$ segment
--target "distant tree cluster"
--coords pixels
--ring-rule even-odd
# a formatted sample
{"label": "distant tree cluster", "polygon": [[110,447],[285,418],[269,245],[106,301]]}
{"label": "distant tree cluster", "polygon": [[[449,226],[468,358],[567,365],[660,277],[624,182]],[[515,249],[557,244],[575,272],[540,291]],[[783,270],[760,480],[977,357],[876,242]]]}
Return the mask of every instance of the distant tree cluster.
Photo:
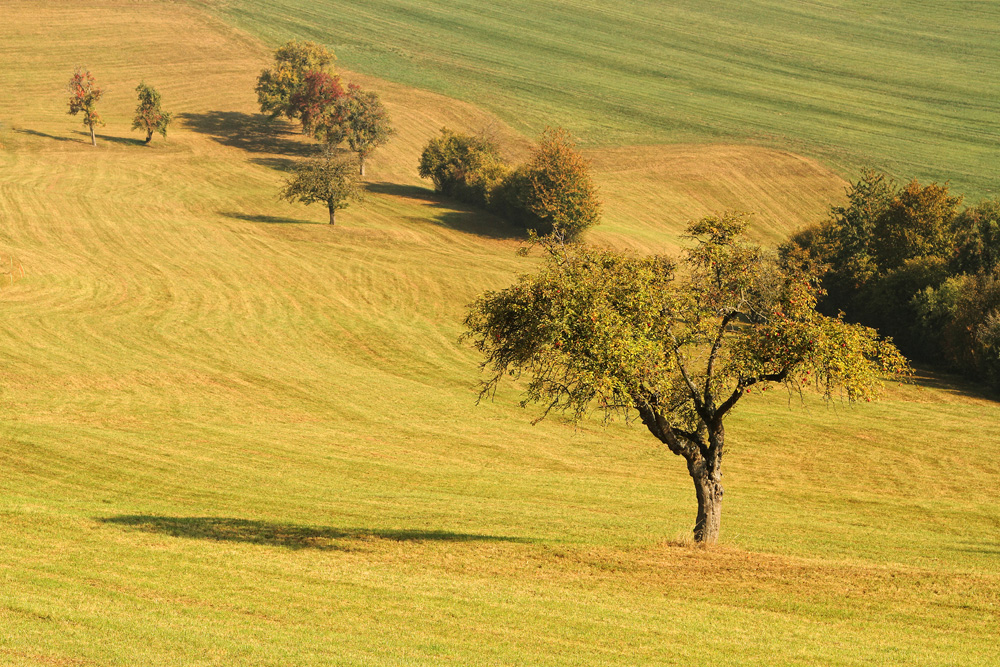
{"label": "distant tree cluster", "polygon": [[356,84],[349,84],[345,89],[331,66],[336,57],[322,45],[292,40],[275,51],[273,67],[262,71],[257,81],[256,90],[261,111],[274,118],[281,116],[301,122],[304,133],[325,143],[331,149],[345,142],[357,156],[360,175],[364,176],[366,159],[379,147],[385,144],[394,132],[387,111],[375,92],[364,90]]}
{"label": "distant tree cluster", "polygon": [[951,194],[947,185],[923,185],[914,180],[902,187],[884,174],[867,169],[847,190],[848,204],[832,207],[828,221],[798,233],[789,243],[802,249],[827,268],[823,283],[827,293],[819,306],[827,313],[845,312],[848,317],[891,335],[908,355],[929,362],[944,363],[947,367],[988,383],[1000,391],[1000,201],[987,201],[962,209],[962,198]]}
{"label": "distant tree cluster", "polygon": [[547,129],[542,135],[527,162],[514,168],[504,161],[496,143],[485,138],[458,133],[445,128],[439,137],[431,140],[423,151],[419,167],[419,176],[431,179],[438,192],[475,205],[487,208],[521,227],[545,236],[554,232],[568,239],[573,239],[599,221],[601,205],[585,159],[578,153],[568,133],[562,129]]}
{"label": "distant tree cluster", "polygon": [[[89,130],[93,146],[96,146],[95,127],[105,125],[96,109],[97,103],[103,97],[104,91],[97,83],[92,73],[86,67],[78,67],[70,80],[67,88],[70,93],[69,108],[69,115],[82,115],[83,123]],[[162,111],[160,94],[152,87],[141,82],[136,89],[139,101],[133,120],[132,129],[138,129],[146,132],[145,143],[150,143],[154,132],[159,133],[165,138],[171,115]]]}
{"label": "distant tree cluster", "polygon": [[[336,56],[324,47],[313,43],[293,40],[276,49],[273,67],[261,71],[255,87],[261,112],[267,114],[273,119],[281,116],[301,123],[303,133],[316,139],[324,144],[321,157],[303,162],[286,181],[281,198],[306,204],[323,203],[328,207],[330,225],[335,223],[336,211],[347,207],[350,201],[361,198],[360,178],[365,175],[366,160],[378,148],[386,143],[394,131],[386,109],[375,92],[364,90],[356,84],[350,84],[345,88],[332,68]],[[356,166],[352,168],[338,147],[344,144],[356,155]]]}

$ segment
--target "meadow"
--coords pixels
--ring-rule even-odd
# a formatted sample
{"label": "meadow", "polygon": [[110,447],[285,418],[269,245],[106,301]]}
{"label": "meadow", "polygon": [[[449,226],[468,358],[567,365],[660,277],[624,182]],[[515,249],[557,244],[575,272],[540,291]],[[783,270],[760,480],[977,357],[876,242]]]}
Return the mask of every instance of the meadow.
{"label": "meadow", "polygon": [[[632,665],[643,664],[994,665],[1000,597],[1000,403],[950,378],[926,374],[875,404],[855,406],[778,393],[756,397],[731,418],[721,545],[704,551],[687,543],[696,508],[685,467],[634,424],[550,420],[530,425],[537,412],[519,408],[515,388],[476,406],[477,356],[458,340],[465,305],[484,289],[503,287],[538,260],[517,256],[521,235],[492,218],[437,197],[415,174],[420,148],[441,126],[497,132],[512,155],[524,154],[537,120],[570,124],[553,97],[521,120],[494,111],[506,104],[471,86],[455,99],[432,68],[376,79],[378,56],[247,3],[93,2],[12,0],[0,27],[0,184],[0,267],[15,260],[24,272],[0,285],[0,665]],[[676,251],[686,220],[732,205],[757,211],[756,236],[769,243],[821,215],[844,191],[838,170],[787,145],[726,142],[663,145],[654,125],[635,147],[626,124],[599,143],[580,126],[606,205],[606,220],[587,241],[645,252]],[[316,149],[289,124],[266,125],[256,113],[253,84],[276,42],[294,36],[325,40],[338,52],[343,76],[381,91],[399,132],[371,161],[367,200],[342,212],[332,228],[324,210],[282,203],[276,196],[287,168]],[[107,86],[96,150],[78,119],[66,115],[65,81],[82,62]],[[155,85],[176,117],[165,142],[128,131],[138,81]],[[308,20],[330,26],[322,13],[351,7],[329,3]]]}
{"label": "meadow", "polygon": [[865,164],[886,170],[903,179],[947,181],[973,201],[999,195],[996,138],[1000,132],[1000,52],[1000,8],[995,3],[922,0],[873,4],[864,0],[793,2],[787,0],[647,1],[562,0],[542,3],[520,0],[489,4],[468,0],[199,0],[199,4],[275,45],[293,34],[330,44],[354,69],[477,103],[531,135],[548,125],[562,125],[594,146],[729,141],[789,149],[821,159],[843,175],[852,176]]}

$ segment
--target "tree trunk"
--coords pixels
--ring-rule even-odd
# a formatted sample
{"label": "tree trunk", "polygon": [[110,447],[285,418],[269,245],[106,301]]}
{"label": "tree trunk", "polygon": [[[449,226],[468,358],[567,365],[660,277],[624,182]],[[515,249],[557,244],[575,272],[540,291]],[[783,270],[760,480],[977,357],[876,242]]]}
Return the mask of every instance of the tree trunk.
{"label": "tree trunk", "polygon": [[328,204],[329,216],[329,224],[334,226],[335,222],[336,207],[332,204]]}
{"label": "tree trunk", "polygon": [[359,155],[360,175],[363,176],[365,175],[365,157],[364,155],[359,153]]}
{"label": "tree trunk", "polygon": [[89,123],[89,127],[92,141],[92,145],[96,147],[96,138],[95,134],[94,125],[93,123]]}
{"label": "tree trunk", "polygon": [[147,136],[145,140],[145,144],[149,144],[151,141],[153,135],[153,131],[151,129],[147,129]]}
{"label": "tree trunk", "polygon": [[689,468],[695,487],[698,505],[698,509],[694,533],[694,540],[700,544],[715,544],[719,536],[721,521],[721,508],[723,489],[720,479],[721,475],[716,465],[710,470],[704,461],[700,460],[694,464],[689,464]]}

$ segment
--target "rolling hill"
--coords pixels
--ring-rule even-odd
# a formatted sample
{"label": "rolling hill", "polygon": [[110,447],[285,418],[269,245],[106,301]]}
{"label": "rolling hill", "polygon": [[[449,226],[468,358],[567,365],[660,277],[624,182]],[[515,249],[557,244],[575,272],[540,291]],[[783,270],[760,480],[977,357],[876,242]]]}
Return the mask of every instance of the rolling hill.
{"label": "rolling hill", "polygon": [[[0,256],[20,261],[25,276],[0,291],[0,664],[163,665],[635,665],[712,661],[716,664],[990,664],[1000,601],[1000,407],[971,388],[934,375],[892,390],[883,403],[855,407],[784,395],[758,397],[732,419],[722,546],[702,552],[683,543],[694,517],[694,498],[684,466],[633,425],[549,420],[532,427],[512,388],[476,406],[477,357],[458,341],[465,305],[483,290],[505,286],[537,260],[516,256],[522,238],[498,221],[437,197],[415,174],[420,147],[441,128],[494,128],[512,155],[524,154],[536,121],[494,114],[504,103],[471,86],[457,101],[440,93],[433,67],[421,81],[383,78],[360,47],[334,42],[344,76],[381,91],[400,132],[371,162],[367,202],[343,211],[335,228],[322,223],[326,213],[276,200],[285,169],[316,149],[289,125],[267,126],[256,113],[252,86],[276,39],[325,36],[249,4],[107,1],[12,1],[0,27],[0,189]],[[643,252],[676,250],[686,220],[729,205],[758,211],[757,236],[770,243],[819,215],[843,192],[841,177],[795,145],[740,145],[734,141],[654,145],[668,135],[617,130],[600,143],[579,124],[607,206],[607,219],[587,240]],[[65,82],[82,62],[107,86],[96,150],[78,120],[65,114]],[[176,118],[167,139],[144,146],[128,125],[140,79],[157,87]],[[348,6],[329,3],[308,20],[328,26],[325,12]]]}

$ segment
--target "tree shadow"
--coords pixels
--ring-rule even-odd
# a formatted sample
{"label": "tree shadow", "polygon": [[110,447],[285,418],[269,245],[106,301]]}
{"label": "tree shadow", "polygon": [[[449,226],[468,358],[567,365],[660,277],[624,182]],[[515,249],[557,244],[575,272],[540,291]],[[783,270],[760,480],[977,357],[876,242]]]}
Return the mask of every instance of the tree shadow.
{"label": "tree shadow", "polygon": [[961,546],[954,547],[954,550],[970,553],[977,553],[991,555],[1000,555],[1000,543],[976,543],[966,542],[961,544]]}
{"label": "tree shadow", "polygon": [[366,191],[370,193],[389,195],[414,200],[433,207],[440,211],[433,216],[433,221],[444,227],[466,233],[494,239],[509,240],[513,239],[522,240],[528,238],[525,230],[514,225],[493,214],[446,198],[425,187],[384,182],[366,184]]}
{"label": "tree shadow", "polygon": [[283,173],[288,173],[294,170],[299,161],[291,158],[275,157],[256,157],[249,160],[251,163],[270,168]]}
{"label": "tree shadow", "polygon": [[15,132],[22,134],[64,142],[80,142],[80,140],[69,137],[53,135],[34,130],[26,129],[16,129]]}
{"label": "tree shadow", "polygon": [[328,224],[305,220],[297,219],[279,216],[248,214],[230,211],[220,211],[218,214],[231,218],[245,221],[272,224]]}
{"label": "tree shadow", "polygon": [[912,381],[919,386],[940,391],[951,394],[964,396],[983,400],[994,401],[1000,400],[1000,395],[986,386],[959,376],[935,370],[925,367],[915,367]]}
{"label": "tree shadow", "polygon": [[[128,137],[119,137],[99,134],[95,134],[96,139],[100,142],[101,141],[125,145],[138,145],[143,146],[147,145],[144,140]],[[90,137],[90,133],[87,131],[80,131],[78,130],[73,133],[84,137],[80,140],[85,143],[89,143]]]}
{"label": "tree shadow", "polygon": [[290,139],[289,123],[269,120],[265,115],[228,111],[209,111],[204,113],[186,113],[178,114],[178,118],[184,127],[193,131],[210,136],[214,140],[223,145],[254,153],[266,153],[292,155],[302,157],[316,155],[321,149],[321,145]]}
{"label": "tree shadow", "polygon": [[97,519],[100,523],[120,525],[137,531],[194,539],[241,542],[294,549],[344,550],[350,547],[350,542],[381,540],[404,542],[442,541],[451,542],[527,542],[521,538],[475,534],[458,533],[447,531],[407,529],[370,529],[306,526],[289,523],[279,523],[220,517],[171,517],[144,515],[120,515]]}

